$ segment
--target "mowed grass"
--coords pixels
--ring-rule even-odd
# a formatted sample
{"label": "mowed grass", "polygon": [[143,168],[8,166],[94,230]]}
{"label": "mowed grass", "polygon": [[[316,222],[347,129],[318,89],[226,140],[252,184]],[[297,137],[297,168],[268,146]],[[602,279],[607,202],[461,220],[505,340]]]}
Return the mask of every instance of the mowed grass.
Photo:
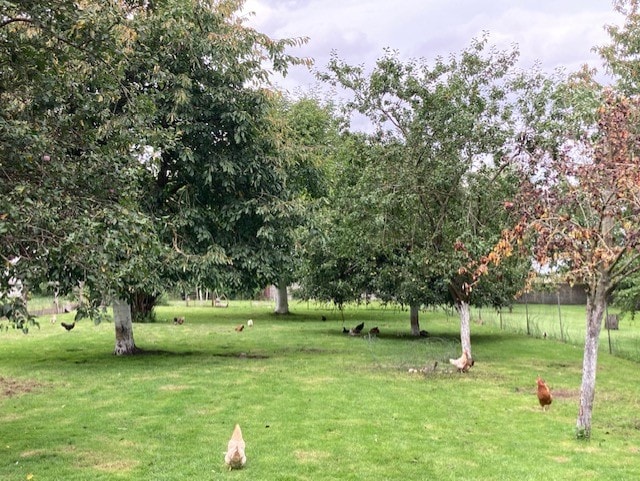
{"label": "mowed grass", "polygon": [[[228,308],[163,306],[158,309],[158,323],[134,325],[136,343],[146,354],[118,359],[111,354],[114,342],[113,324],[82,321],[69,333],[58,324],[70,315],[59,315],[56,325],[43,316],[41,329],[26,335],[10,330],[0,336],[0,474],[1,480],[428,480],[529,480],[552,479],[637,480],[640,476],[640,386],[637,363],[601,352],[592,441],[576,441],[573,435],[578,406],[582,353],[579,346],[520,335],[488,324],[471,326],[476,365],[467,375],[454,372],[447,359],[459,355],[458,320],[440,311],[421,313],[421,324],[431,337],[418,339],[408,336],[408,313],[391,309],[349,307],[344,314],[347,328],[364,320],[365,330],[378,325],[381,335],[353,337],[342,334],[342,316],[336,311],[293,302],[294,315],[278,317],[271,314],[272,305],[232,301]],[[234,423],[241,423],[247,446],[247,465],[243,470],[227,471],[222,460]],[[549,412],[541,412],[535,393],[536,375],[546,378],[556,396]],[[253,318],[254,327],[236,333],[235,326]],[[172,324],[174,315],[187,318],[182,326]],[[409,373],[411,369],[427,368],[425,373]]]}

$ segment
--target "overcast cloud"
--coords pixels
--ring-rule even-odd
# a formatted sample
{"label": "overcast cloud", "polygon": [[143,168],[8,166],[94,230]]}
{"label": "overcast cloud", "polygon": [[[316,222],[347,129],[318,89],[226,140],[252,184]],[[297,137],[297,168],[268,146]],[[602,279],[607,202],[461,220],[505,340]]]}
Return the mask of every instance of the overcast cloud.
{"label": "overcast cloud", "polygon": [[[599,57],[591,48],[610,42],[604,26],[623,22],[621,16],[613,11],[611,0],[326,0],[247,0],[244,11],[256,13],[248,18],[248,24],[273,38],[310,37],[308,43],[301,47],[289,50],[296,56],[314,58],[316,69],[325,70],[331,51],[335,50],[339,58],[350,64],[372,67],[387,47],[397,50],[402,58],[425,58],[430,61],[436,57],[460,52],[485,31],[489,33],[489,42],[505,50],[516,44],[520,52],[520,67],[528,68],[539,62],[543,69],[550,72],[559,67],[571,73],[586,63],[604,72]],[[276,81],[280,86],[293,93],[300,89],[305,92],[315,84],[313,76],[305,67],[294,67],[285,79]]]}

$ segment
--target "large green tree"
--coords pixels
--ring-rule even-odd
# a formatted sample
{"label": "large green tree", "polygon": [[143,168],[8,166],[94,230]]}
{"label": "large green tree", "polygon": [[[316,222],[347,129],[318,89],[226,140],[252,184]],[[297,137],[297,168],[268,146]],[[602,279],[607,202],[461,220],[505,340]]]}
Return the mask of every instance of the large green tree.
{"label": "large green tree", "polygon": [[376,130],[368,141],[376,146],[358,182],[367,184],[360,186],[361,202],[352,204],[353,211],[369,211],[368,230],[362,234],[375,253],[376,265],[374,270],[379,296],[411,306],[412,334],[419,334],[418,310],[421,305],[450,302],[460,311],[462,345],[470,354],[469,307],[471,302],[484,303],[489,297],[473,293],[472,283],[478,284],[477,279],[462,270],[471,260],[488,254],[510,215],[503,207],[503,201],[511,195],[511,186],[516,179],[509,165],[508,142],[510,137],[509,82],[517,57],[517,51],[503,52],[489,48],[486,37],[475,41],[461,53],[429,63],[425,60],[401,61],[397,52],[387,51],[370,73],[333,58],[324,79],[351,92],[350,107],[368,118]]}
{"label": "large green tree", "polygon": [[275,314],[289,314],[287,287],[296,280],[299,273],[301,257],[300,239],[312,226],[318,203],[325,195],[328,186],[327,177],[339,133],[339,125],[333,105],[328,102],[323,102],[310,94],[294,100],[283,98],[278,106],[279,124],[279,154],[284,161],[286,172],[287,202],[282,204],[287,214],[280,216],[278,224],[274,224],[265,234],[271,237],[275,259],[278,264],[277,277],[274,281],[277,291]]}
{"label": "large green tree", "polygon": [[[131,303],[141,298],[151,301],[167,285],[190,282],[239,290],[250,288],[272,273],[269,239],[259,235],[278,207],[286,186],[274,144],[270,114],[272,94],[266,87],[270,73],[262,63],[269,59],[274,70],[283,72],[298,60],[284,52],[299,40],[274,40],[244,25],[239,16],[242,1],[165,1],[151,2],[2,2],[0,30],[2,115],[0,148],[2,256],[8,267],[3,273],[5,285],[13,277],[32,284],[45,280],[58,282],[64,294],[81,282],[96,305],[109,297]],[[116,353],[135,352],[131,326],[116,322]]]}
{"label": "large green tree", "polygon": [[266,36],[246,27],[235,17],[242,2],[166,2],[136,17],[137,36],[131,48],[140,53],[128,66],[127,76],[153,103],[154,110],[147,137],[139,140],[152,151],[148,159],[147,200],[145,208],[164,221],[163,241],[172,246],[178,255],[172,270],[184,283],[226,291],[226,293],[245,292],[264,285],[273,278],[277,262],[274,254],[273,237],[268,235],[286,214],[287,191],[285,162],[280,155],[274,113],[275,94],[267,88],[268,74],[262,59],[270,59],[276,69],[285,72],[289,64],[298,62],[284,53],[285,47],[296,44],[294,40],[273,41]]}
{"label": "large green tree", "polygon": [[367,189],[366,183],[358,181],[364,176],[368,176],[372,171],[366,169],[372,146],[365,135],[346,132],[337,139],[334,150],[328,159],[326,173],[327,190],[319,202],[312,204],[310,224],[300,233],[298,249],[302,260],[298,275],[303,297],[332,303],[341,310],[345,303],[359,300],[363,294],[373,292],[371,281],[372,266],[376,257],[372,240],[368,235],[368,225],[374,210],[364,205],[376,195]]}
{"label": "large green tree", "polygon": [[0,95],[2,99],[0,113],[1,237],[2,257],[7,268],[2,275],[3,293],[10,278],[20,279],[26,286],[54,280],[62,293],[71,292],[80,283],[91,291],[90,299],[95,307],[101,297],[124,296],[129,285],[152,285],[158,281],[153,258],[142,260],[146,253],[156,253],[160,250],[153,221],[138,209],[139,194],[135,187],[143,171],[131,151],[135,143],[136,115],[123,116],[114,111],[114,103],[124,98],[133,112],[140,111],[134,94],[122,81],[120,44],[128,32],[121,20],[129,10],[112,5],[86,5],[81,9],[73,2],[61,1],[52,6],[42,2],[3,2],[0,27]]}

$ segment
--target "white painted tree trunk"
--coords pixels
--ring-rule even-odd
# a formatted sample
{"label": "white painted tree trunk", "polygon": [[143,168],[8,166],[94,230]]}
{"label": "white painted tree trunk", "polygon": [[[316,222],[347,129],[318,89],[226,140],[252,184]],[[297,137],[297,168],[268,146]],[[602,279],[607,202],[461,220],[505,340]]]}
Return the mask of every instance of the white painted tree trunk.
{"label": "white painted tree trunk", "polygon": [[414,336],[420,336],[419,313],[420,304],[411,304],[410,307],[410,312],[411,334]]}
{"label": "white painted tree trunk", "polygon": [[136,353],[136,347],[134,341],[132,324],[131,307],[126,301],[119,299],[113,301],[113,307],[115,330],[115,345],[114,354],[119,356],[122,355],[130,355]]}
{"label": "white painted tree trunk", "polygon": [[276,294],[275,298],[276,304],[275,311],[273,311],[277,314],[289,314],[288,296],[287,289],[287,283],[284,281],[279,281],[276,287]]}
{"label": "white painted tree trunk", "polygon": [[459,301],[456,305],[456,309],[458,312],[460,319],[460,336],[462,352],[466,351],[468,356],[472,359],[471,343],[470,332],[470,303],[463,301]]}
{"label": "white painted tree trunk", "polygon": [[579,410],[576,426],[576,435],[580,438],[584,438],[589,439],[591,435],[591,428],[592,414],[595,395],[597,362],[599,339],[603,317],[606,310],[606,285],[599,284],[595,290],[595,294],[589,296],[587,300],[586,330],[584,351],[583,358],[583,366]]}

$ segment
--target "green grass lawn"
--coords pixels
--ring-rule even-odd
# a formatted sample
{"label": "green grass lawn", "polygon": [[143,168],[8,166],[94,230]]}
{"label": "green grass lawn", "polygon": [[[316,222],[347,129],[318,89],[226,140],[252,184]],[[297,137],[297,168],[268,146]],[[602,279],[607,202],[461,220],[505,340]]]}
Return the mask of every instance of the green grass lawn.
{"label": "green grass lawn", "polygon": [[[349,308],[344,314],[347,328],[365,320],[365,331],[377,325],[382,333],[376,337],[342,335],[342,319],[339,312],[306,304],[292,303],[293,316],[274,317],[269,303],[232,302],[228,308],[162,306],[157,311],[158,323],[134,325],[136,344],[147,351],[144,355],[118,359],[111,354],[114,342],[113,324],[82,321],[69,333],[58,324],[71,315],[59,315],[56,325],[43,316],[40,328],[26,335],[13,331],[0,334],[0,479],[5,480],[355,480],[640,480],[640,386],[637,363],[601,352],[592,441],[574,440],[581,372],[581,346],[506,331],[488,322],[471,326],[476,364],[467,375],[454,372],[446,360],[459,355],[457,319],[440,311],[422,313],[421,324],[431,337],[415,339],[408,336],[408,313],[391,309]],[[224,452],[235,423],[241,424],[247,446],[248,465],[242,470],[229,472],[223,465]],[[549,412],[541,412],[535,393],[536,375],[546,378],[555,396]],[[233,327],[252,318],[255,326],[236,333]],[[171,319],[182,314],[186,319],[184,326],[173,325]],[[409,373],[410,368],[432,367],[426,374]]]}

